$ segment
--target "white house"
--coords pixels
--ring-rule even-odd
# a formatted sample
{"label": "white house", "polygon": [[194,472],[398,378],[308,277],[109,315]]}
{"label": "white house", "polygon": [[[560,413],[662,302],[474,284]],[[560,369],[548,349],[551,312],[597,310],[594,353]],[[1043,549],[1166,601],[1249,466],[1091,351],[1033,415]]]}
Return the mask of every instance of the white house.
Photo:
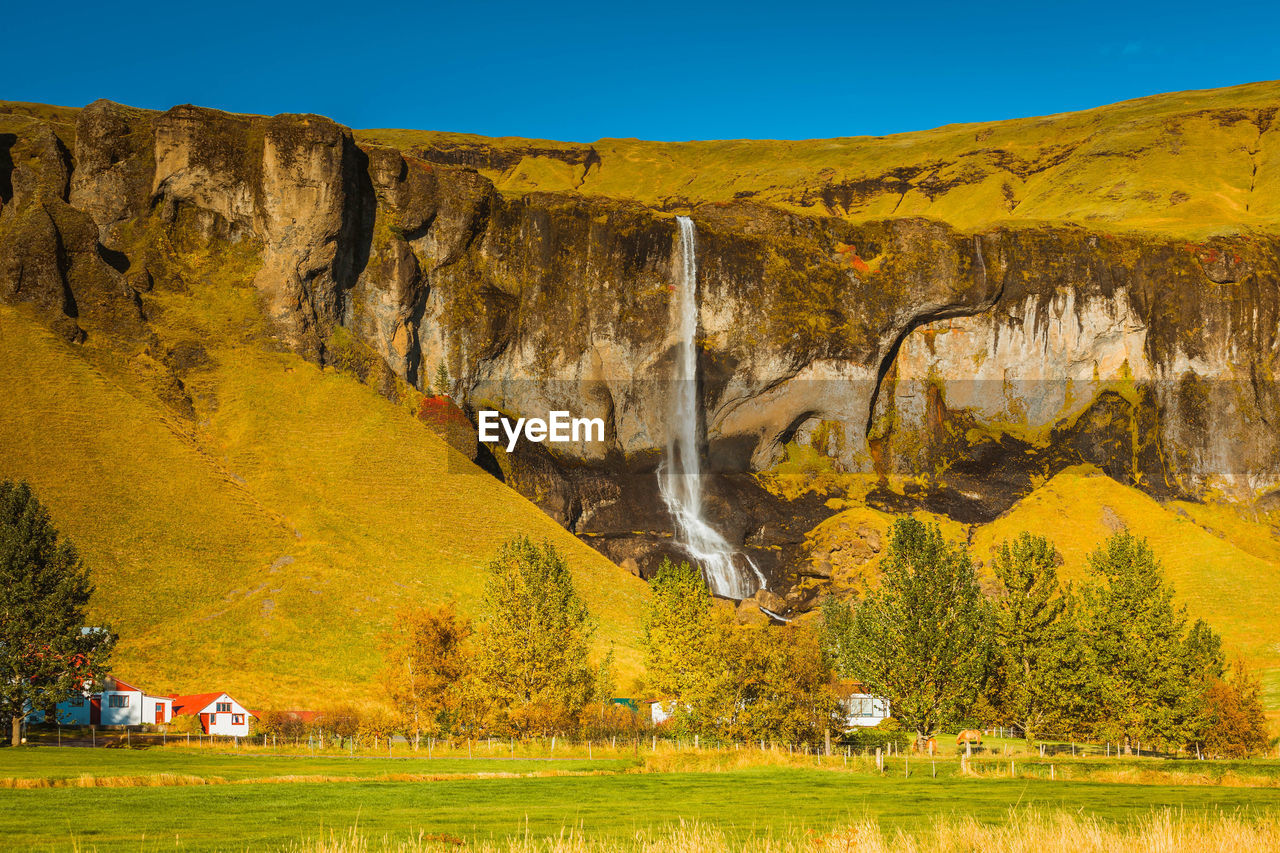
{"label": "white house", "polygon": [[836,688],[844,721],[845,728],[868,727],[876,726],[891,715],[890,701],[886,698],[875,696],[867,692],[865,686],[859,682],[841,682]]}
{"label": "white house", "polygon": [[[173,703],[169,697],[152,695],[113,676],[107,676],[99,687],[87,682],[80,693],[56,706],[56,721],[64,725],[93,725],[116,726],[159,725],[170,723],[173,713]],[[27,719],[31,723],[45,723],[45,712],[32,710]]]}
{"label": "white house", "polygon": [[249,734],[249,719],[257,716],[224,692],[209,693],[171,697],[174,716],[195,716],[199,718],[202,731],[207,734],[243,737]]}
{"label": "white house", "polygon": [[661,725],[675,716],[677,709],[677,703],[673,700],[652,700],[646,703],[650,705],[650,716],[652,725]]}

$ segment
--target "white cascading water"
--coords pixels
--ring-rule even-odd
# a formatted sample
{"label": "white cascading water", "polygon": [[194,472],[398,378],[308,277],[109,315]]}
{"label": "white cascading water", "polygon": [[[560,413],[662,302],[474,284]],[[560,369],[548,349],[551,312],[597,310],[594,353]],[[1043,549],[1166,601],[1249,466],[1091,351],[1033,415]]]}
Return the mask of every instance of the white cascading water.
{"label": "white cascading water", "polygon": [[679,341],[669,409],[669,424],[665,462],[658,472],[661,495],[675,521],[678,543],[701,568],[712,592],[722,596],[739,599],[748,597],[765,585],[764,577],[746,555],[736,553],[724,538],[702,518],[702,486],[697,438],[698,416],[697,360],[696,339],[698,320],[696,288],[696,233],[691,218],[677,216],[679,263],[676,273]]}

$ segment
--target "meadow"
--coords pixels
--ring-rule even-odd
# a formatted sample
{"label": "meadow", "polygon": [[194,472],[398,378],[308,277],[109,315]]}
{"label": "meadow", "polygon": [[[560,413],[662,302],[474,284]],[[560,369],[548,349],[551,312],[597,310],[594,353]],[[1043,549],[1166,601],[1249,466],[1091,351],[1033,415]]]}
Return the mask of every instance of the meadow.
{"label": "meadow", "polygon": [[1065,813],[1121,831],[1154,819],[1169,808],[1184,822],[1237,819],[1248,826],[1272,827],[1279,810],[1280,761],[1226,763],[1137,759],[1019,759],[1011,777],[1005,755],[971,759],[967,770],[950,754],[934,762],[893,756],[880,772],[871,757],[793,755],[782,751],[673,749],[600,749],[592,760],[578,747],[558,759],[457,757],[457,745],[444,758],[295,754],[247,749],[91,749],[39,747],[0,750],[0,834],[16,849],[103,850],[127,844],[130,850],[359,849],[433,844],[504,845],[541,839],[575,839],[576,849],[629,849],[666,838],[670,848],[681,832],[693,832],[701,849],[739,849],[747,845],[797,845],[817,837],[876,828],[882,838],[931,836],[943,824],[971,822],[989,833],[1030,815],[1052,822]]}

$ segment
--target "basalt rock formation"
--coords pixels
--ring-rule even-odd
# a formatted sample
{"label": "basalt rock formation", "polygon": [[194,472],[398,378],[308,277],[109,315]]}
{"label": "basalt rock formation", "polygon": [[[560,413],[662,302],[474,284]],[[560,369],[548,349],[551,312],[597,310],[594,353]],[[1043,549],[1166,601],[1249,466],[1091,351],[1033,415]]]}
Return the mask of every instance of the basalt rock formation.
{"label": "basalt rock formation", "polygon": [[[361,347],[365,377],[385,390],[429,387],[444,367],[452,397],[470,414],[482,406],[530,416],[561,408],[606,421],[605,442],[478,449],[481,462],[608,556],[647,572],[671,549],[671,525],[657,491],[674,346],[672,284],[677,211],[697,225],[701,392],[709,516],[730,541],[748,549],[782,592],[797,578],[806,532],[832,513],[820,497],[781,498],[754,476],[786,458],[788,445],[813,448],[835,469],[876,478],[867,500],[895,509],[923,506],[965,521],[988,521],[1057,470],[1085,461],[1160,498],[1224,494],[1241,501],[1280,501],[1279,401],[1275,383],[1280,337],[1280,173],[1274,125],[1280,86],[1265,85],[1145,100],[1066,117],[953,128],[881,140],[670,145],[616,141],[584,146],[384,131],[357,133],[319,116],[244,117],[185,105],[158,114],[100,101],[82,109],[0,106],[0,299],[34,303],[65,338],[146,351],[149,291],[184,286],[165,261],[163,246],[229,247],[252,260],[244,285],[255,287],[279,344],[321,363],[341,361],[343,348]],[[159,358],[179,386],[183,365]]]}

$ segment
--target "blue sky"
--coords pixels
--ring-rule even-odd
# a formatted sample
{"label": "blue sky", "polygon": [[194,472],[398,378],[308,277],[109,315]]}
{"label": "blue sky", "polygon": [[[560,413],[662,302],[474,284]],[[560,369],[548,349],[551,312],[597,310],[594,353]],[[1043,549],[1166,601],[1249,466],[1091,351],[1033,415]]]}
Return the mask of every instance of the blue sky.
{"label": "blue sky", "polygon": [[355,127],[407,127],[589,141],[608,136],[670,140],[701,138],[802,138],[891,133],[951,123],[1050,114],[1156,93],[1280,78],[1280,2],[999,2],[983,4],[916,2],[579,3],[574,0],[388,4],[227,2],[197,4],[9,3],[2,20],[6,32],[0,99],[81,105],[100,97],[158,110],[188,102],[246,113],[316,112]]}

